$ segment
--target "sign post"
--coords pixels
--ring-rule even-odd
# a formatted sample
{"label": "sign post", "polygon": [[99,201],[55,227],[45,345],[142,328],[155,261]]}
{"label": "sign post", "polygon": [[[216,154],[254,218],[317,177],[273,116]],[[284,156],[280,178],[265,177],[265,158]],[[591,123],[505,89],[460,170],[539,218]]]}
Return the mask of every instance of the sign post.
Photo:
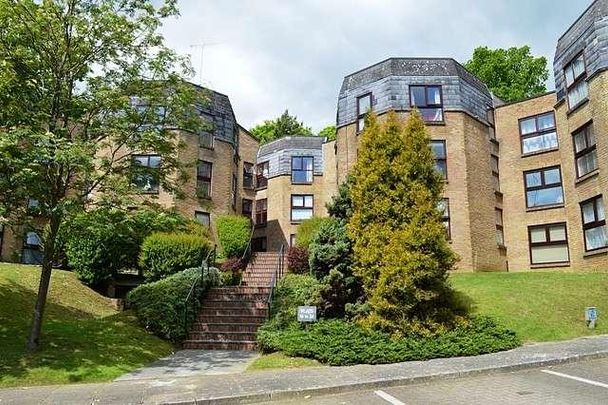
{"label": "sign post", "polygon": [[587,307],[585,310],[585,320],[589,328],[591,329],[595,328],[595,326],[598,316],[598,312],[596,307]]}
{"label": "sign post", "polygon": [[307,323],[316,322],[317,320],[317,307],[315,306],[299,306],[297,312],[297,318],[298,322]]}

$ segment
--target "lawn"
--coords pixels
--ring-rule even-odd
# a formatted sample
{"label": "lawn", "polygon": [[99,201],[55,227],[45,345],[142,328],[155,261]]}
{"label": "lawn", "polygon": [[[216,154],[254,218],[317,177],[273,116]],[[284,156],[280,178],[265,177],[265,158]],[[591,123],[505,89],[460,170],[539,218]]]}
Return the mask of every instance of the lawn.
{"label": "lawn", "polygon": [[32,355],[26,353],[25,348],[40,272],[38,267],[0,263],[0,387],[32,385],[107,381],[144,365],[171,352],[173,347],[164,341],[151,335],[138,325],[134,316],[128,312],[117,312],[111,305],[109,300],[82,285],[73,273],[57,270],[53,272],[42,332],[42,348]]}
{"label": "lawn", "polygon": [[[454,287],[472,299],[475,312],[492,316],[504,325],[514,330],[524,342],[535,342],[563,340],[584,336],[603,334],[608,333],[608,273],[540,272],[522,272],[518,273],[456,273],[451,277]],[[584,309],[588,306],[597,306],[599,314],[598,323],[595,330],[587,329],[584,320]]]}
{"label": "lawn", "polygon": [[298,357],[290,357],[280,352],[272,353],[271,354],[263,355],[250,364],[246,371],[265,370],[263,369],[290,368],[315,367],[321,367],[324,365],[316,360]]}

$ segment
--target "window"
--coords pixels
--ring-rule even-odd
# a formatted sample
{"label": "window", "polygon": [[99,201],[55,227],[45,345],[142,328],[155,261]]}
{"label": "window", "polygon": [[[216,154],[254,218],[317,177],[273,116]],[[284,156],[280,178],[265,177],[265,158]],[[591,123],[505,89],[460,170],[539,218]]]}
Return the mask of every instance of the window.
{"label": "window", "polygon": [[445,198],[438,203],[437,208],[440,212],[442,216],[442,221],[444,226],[446,230],[446,239],[451,241],[451,233],[450,218],[449,199]]}
{"label": "window", "polygon": [[313,215],[314,198],[313,195],[291,195],[291,221],[296,222],[311,218]]}
{"label": "window", "polygon": [[539,115],[519,120],[519,127],[521,138],[521,142],[522,154],[530,154],[558,148],[558,141],[555,123],[555,117],[553,111]]}
{"label": "window", "polygon": [[528,227],[530,254],[530,261],[532,265],[539,264],[556,264],[569,262],[569,256],[567,236],[566,223],[551,224]]}
{"label": "window", "polygon": [[446,141],[440,140],[438,141],[434,139],[431,143],[431,147],[435,157],[435,167],[437,171],[441,174],[444,180],[447,180],[447,160]]}
{"label": "window", "polygon": [[372,95],[373,94],[370,93],[357,97],[357,133],[361,132],[364,128],[366,115],[372,108]]}
{"label": "window", "polygon": [[575,156],[576,168],[577,177],[581,177],[597,169],[598,167],[596,145],[595,138],[593,132],[592,124],[587,124],[587,125],[573,134],[573,140]]}
{"label": "window", "polygon": [[256,180],[257,188],[263,188],[267,187],[269,174],[269,162],[261,162],[263,163],[258,163],[256,169]]}
{"label": "window", "polygon": [[493,183],[494,191],[500,192],[500,185],[499,164],[499,157],[495,155],[490,155],[491,161],[491,169],[493,177]]}
{"label": "window", "polygon": [[572,109],[576,107],[586,100],[588,96],[588,86],[586,80],[586,68],[583,53],[581,53],[571,62],[567,65],[564,70],[569,108]]}
{"label": "window", "polygon": [[301,184],[311,184],[313,181],[313,167],[314,157],[292,157],[292,183]]}
{"label": "window", "polygon": [[261,199],[256,201],[256,215],[255,222],[256,226],[265,226],[267,223],[267,199]]}
{"label": "window", "polygon": [[265,237],[257,237],[252,239],[252,251],[257,252],[266,252],[267,250],[267,238]]}
{"label": "window", "polygon": [[24,238],[24,242],[22,252],[22,263],[27,264],[41,264],[43,256],[41,239],[37,230],[27,231]]}
{"label": "window", "polygon": [[591,251],[608,246],[608,235],[606,231],[606,226],[604,206],[602,197],[601,195],[581,203],[581,209],[584,235],[585,245],[585,251]]}
{"label": "window", "polygon": [[254,166],[253,164],[248,162],[244,162],[243,167],[243,188],[252,189],[254,186],[253,176],[254,174]]}
{"label": "window", "polygon": [[295,247],[296,245],[296,234],[290,234],[290,247]]}
{"label": "window", "polygon": [[231,192],[231,204],[233,209],[236,209],[237,192],[238,182],[237,176],[234,174],[232,175]]}
{"label": "window", "polygon": [[210,225],[210,215],[208,212],[196,211],[195,212],[195,220],[201,224],[207,227],[211,226]]}
{"label": "window", "polygon": [[159,193],[159,174],[161,162],[160,156],[156,155],[132,155],[133,163],[133,169],[134,175],[133,180],[136,187],[141,191],[145,193]]}
{"label": "window", "polygon": [[526,193],[526,199],[527,207],[530,208],[554,205],[564,203],[563,192],[561,180],[561,173],[559,167],[552,167],[533,171],[524,172],[524,177]]}
{"label": "window", "polygon": [[498,246],[503,247],[505,246],[504,236],[503,219],[503,213],[502,209],[495,208],[495,213],[496,235],[496,241]]}
{"label": "window", "polygon": [[210,162],[199,160],[197,168],[197,196],[200,198],[210,198],[212,190],[212,163]]}
{"label": "window", "polygon": [[410,105],[413,107],[417,107],[425,122],[443,122],[444,118],[443,116],[442,97],[441,86],[410,86]]}
{"label": "window", "polygon": [[242,215],[249,218],[252,218],[252,216],[253,200],[243,198],[242,201]]}

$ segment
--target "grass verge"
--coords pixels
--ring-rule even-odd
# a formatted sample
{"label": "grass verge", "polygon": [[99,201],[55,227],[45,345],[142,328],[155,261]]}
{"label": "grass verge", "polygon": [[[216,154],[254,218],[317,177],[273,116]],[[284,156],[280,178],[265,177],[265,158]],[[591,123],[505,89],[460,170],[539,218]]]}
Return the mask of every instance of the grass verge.
{"label": "grass verge", "polygon": [[282,369],[289,368],[318,367],[324,366],[316,360],[298,357],[290,357],[280,352],[276,352],[271,354],[263,355],[258,358],[248,366],[247,371],[252,371],[270,369],[275,369],[280,368]]}

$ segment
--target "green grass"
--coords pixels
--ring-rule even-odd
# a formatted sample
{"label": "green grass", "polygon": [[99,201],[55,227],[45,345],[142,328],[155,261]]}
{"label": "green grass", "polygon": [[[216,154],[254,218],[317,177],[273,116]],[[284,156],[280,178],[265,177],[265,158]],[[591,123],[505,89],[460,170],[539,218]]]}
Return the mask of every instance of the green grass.
{"label": "green grass", "polygon": [[[540,272],[522,272],[518,273],[455,273],[451,278],[454,287],[471,298],[474,306],[474,312],[494,317],[502,324],[515,331],[524,342],[535,342],[563,340],[584,336],[603,334],[608,333],[608,273]],[[599,313],[598,323],[595,330],[587,329],[584,320],[584,309],[588,306],[597,306]]]}
{"label": "green grass", "polygon": [[268,369],[287,368],[318,367],[324,366],[316,360],[297,357],[291,357],[279,352],[275,353],[268,354],[260,357],[250,364],[246,371],[251,371]]}
{"label": "green grass", "polygon": [[0,263],[0,387],[107,381],[144,365],[172,351],[172,346],[164,341],[151,335],[138,325],[134,316],[129,312],[118,312],[113,309],[109,300],[82,285],[72,272],[54,270],[44,318],[41,349],[33,354],[27,354],[25,348],[40,272],[38,267]]}

